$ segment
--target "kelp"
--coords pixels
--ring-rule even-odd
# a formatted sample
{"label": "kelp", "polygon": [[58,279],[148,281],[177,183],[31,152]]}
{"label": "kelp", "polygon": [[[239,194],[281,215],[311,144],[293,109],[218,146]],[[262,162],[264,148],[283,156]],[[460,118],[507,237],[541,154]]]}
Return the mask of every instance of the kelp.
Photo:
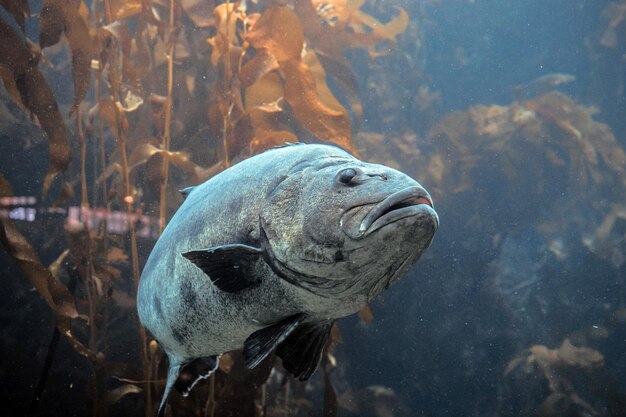
{"label": "kelp", "polygon": [[[209,0],[102,0],[97,2],[45,0],[32,16],[28,1],[2,0],[0,4],[17,23],[0,21],[0,76],[10,98],[42,128],[48,137],[50,159],[48,172],[43,182],[43,194],[58,193],[50,208],[62,212],[69,205],[78,205],[72,220],[65,225],[67,245],[48,269],[37,256],[37,245],[29,243],[9,219],[2,219],[3,244],[56,316],[57,327],[79,354],[87,358],[94,374],[89,389],[94,415],[105,415],[131,395],[144,397],[146,415],[152,415],[154,395],[162,392],[160,367],[164,362],[155,341],[138,329],[138,351],[127,348],[140,359],[135,363],[113,364],[110,349],[120,322],[128,322],[128,311],[133,309],[140,264],[146,257],[140,245],[151,246],[136,231],[135,223],[146,216],[160,217],[161,229],[182,198],[176,190],[206,180],[237,161],[286,142],[309,141],[331,143],[358,154],[352,140],[361,123],[363,111],[354,69],[344,54],[351,49],[362,49],[373,59],[392,50],[408,22],[408,14],[399,8],[387,24],[364,12],[365,2],[331,2],[298,1],[291,7],[279,6],[280,2],[216,2]],[[304,383],[289,382],[283,370],[270,359],[252,374],[245,371],[237,353],[224,356],[220,372],[201,388],[195,402],[178,405],[217,415],[235,414],[237,406],[268,416],[310,412],[314,407]],[[308,388],[326,397],[325,415],[337,414],[337,397],[331,380],[337,361],[333,352],[341,337],[335,325],[325,354],[323,369]],[[55,96],[46,79],[52,71],[70,72],[74,91],[70,102]],[[24,31],[27,17],[35,19],[39,30],[38,44],[26,38]],[[62,283],[69,278],[79,284],[75,295],[70,295]],[[68,61],[67,65],[54,68],[47,65],[47,56]],[[80,159],[71,163],[70,147],[80,148]],[[373,318],[367,306],[359,314],[366,324]],[[272,372],[282,375],[284,382],[277,385],[267,376]],[[52,188],[53,180],[65,172],[60,188]],[[126,222],[126,227],[109,225],[115,221]]]}
{"label": "kelp", "polygon": [[[588,327],[571,335],[556,347],[537,344],[521,352],[502,366],[503,374],[498,386],[496,415],[586,416],[623,415],[625,402],[621,382],[614,380],[615,353],[605,339],[612,337],[620,344],[624,321],[624,308],[620,307],[609,324],[598,323],[598,316],[588,312],[599,304],[598,311],[623,305],[619,293],[606,304],[589,302],[595,290],[611,292],[621,287],[626,248],[624,201],[626,197],[626,155],[624,146],[597,114],[599,110],[563,94],[554,92],[504,105],[474,105],[465,110],[448,113],[423,136],[410,131],[388,136],[372,133],[360,133],[354,141],[367,158],[401,167],[426,184],[443,211],[457,214],[448,216],[447,230],[462,230],[463,238],[455,243],[453,231],[448,244],[464,246],[458,253],[471,253],[484,260],[494,258],[487,266],[467,258],[463,265],[480,267],[480,272],[469,272],[468,277],[476,275],[478,284],[491,293],[505,315],[510,314],[516,337],[502,336],[501,340],[524,340],[525,326],[529,326],[526,337],[531,340],[554,340],[555,333],[581,320]],[[517,313],[514,302],[525,298]],[[468,292],[467,286],[458,292],[464,299]],[[504,285],[508,273],[516,279]],[[479,339],[482,343],[490,337],[484,335]],[[433,291],[442,292],[441,284]]]}
{"label": "kelp", "polygon": [[[18,264],[26,277],[32,284],[41,296],[50,307],[58,316],[72,319],[78,317],[78,312],[76,308],[74,300],[65,286],[42,264],[33,247],[20,232],[12,221],[6,218],[0,217],[0,239],[7,252]],[[0,177],[0,197],[10,197],[13,195],[9,183],[2,177]]]}
{"label": "kelp", "polygon": [[412,415],[410,408],[407,406],[406,401],[391,388],[379,385],[371,385],[358,390],[349,389],[339,394],[337,399],[338,407],[341,411],[340,415],[367,417],[408,417]]}
{"label": "kelp", "polygon": [[604,366],[604,357],[599,351],[586,347],[577,347],[572,344],[569,339],[565,339],[559,349],[551,349],[542,345],[535,345],[524,351],[509,362],[504,372],[505,377],[516,373],[519,378],[535,378],[537,374],[546,380],[549,392],[543,401],[537,405],[537,413],[542,416],[557,416],[565,414],[572,416],[590,416],[601,415],[600,411],[589,400],[585,400],[585,395],[591,388],[592,392],[596,390],[594,385],[598,385],[598,380],[604,376],[599,372]]}
{"label": "kelp", "polygon": [[27,0],[0,0],[0,6],[1,6],[10,13],[18,24],[21,30],[24,31],[25,29],[25,23],[26,17],[28,17],[30,13],[30,8],[29,4]]}
{"label": "kelp", "polygon": [[92,49],[92,41],[88,26],[88,9],[82,0],[45,0],[40,16],[40,35],[39,44],[42,49],[57,44],[60,40],[61,35],[65,34],[70,46],[72,59],[72,72],[74,83],[74,101],[72,109],[75,110],[85,97],[90,81],[91,74],[90,70]]}
{"label": "kelp", "polygon": [[143,11],[143,5],[141,0],[110,0],[109,5],[112,19],[117,21],[118,20],[125,19],[137,15]]}
{"label": "kelp", "polygon": [[71,158],[68,135],[65,125],[52,91],[43,75],[38,68],[40,52],[36,46],[19,35],[8,25],[0,20],[0,64],[0,76],[9,95],[18,106],[29,111],[36,119],[48,137],[49,144],[50,166],[43,185],[43,195],[46,196],[53,181],[57,175],[66,170],[70,162]]}
{"label": "kelp", "polygon": [[[75,301],[69,291],[51,271],[51,270],[43,265],[33,247],[10,219],[0,217],[0,240],[6,251],[16,262],[25,276],[52,310],[56,317],[56,326],[60,333],[78,353],[95,362],[100,360],[97,354],[84,345],[73,335],[71,319],[86,318],[80,315],[76,307]],[[0,197],[12,197],[12,190],[7,180],[0,176]]]}
{"label": "kelp", "polygon": [[613,48],[617,46],[619,42],[620,28],[621,26],[621,35],[625,34],[626,10],[626,2],[622,1],[615,1],[608,4],[603,11],[603,15],[608,22],[600,40],[601,45],[608,48]]}
{"label": "kelp", "polygon": [[[500,222],[520,224],[529,211],[534,213],[532,225],[558,257],[567,256],[572,235],[598,255],[611,260],[617,268],[623,263],[625,250],[619,224],[620,208],[626,196],[626,153],[607,125],[594,119],[597,109],[585,107],[562,93],[553,92],[522,102],[513,102],[509,105],[475,105],[464,111],[456,111],[447,115],[422,138],[412,133],[386,138],[376,134],[360,135],[357,141],[373,159],[392,165],[399,163],[416,178],[426,178],[435,199],[463,205],[472,204],[471,212],[480,214],[462,227],[491,230],[494,238],[507,232],[493,228]],[[499,212],[498,207],[507,207],[506,212]],[[538,212],[537,206],[550,207]],[[524,198],[520,197],[519,190],[523,190]]]}
{"label": "kelp", "polygon": [[284,99],[290,106],[295,116],[301,124],[322,140],[335,143],[355,153],[350,141],[351,135],[348,115],[346,111],[333,95],[325,84],[325,74],[318,62],[312,62],[320,75],[315,79],[312,69],[312,65],[306,63],[302,57],[304,44],[304,32],[297,15],[289,8],[283,7],[268,10],[255,23],[252,30],[246,34],[245,38],[254,48],[262,50],[263,54],[271,56],[277,63],[284,76],[283,93]]}
{"label": "kelp", "polygon": [[583,240],[584,244],[592,251],[599,256],[610,261],[616,266],[622,266],[626,261],[626,243],[624,237],[626,234],[623,229],[619,229],[619,220],[626,221],[626,205],[616,202],[611,205],[608,212],[595,231],[587,234]]}
{"label": "kelp", "polygon": [[397,43],[397,36],[405,31],[409,21],[408,14],[399,7],[397,16],[385,24],[361,10],[365,2],[364,0],[348,1],[336,1],[330,2],[322,0],[298,0],[295,5],[295,9],[298,15],[303,16],[304,28],[308,38],[313,46],[320,49],[324,54],[343,61],[343,53],[346,49],[360,47],[367,47],[370,56],[374,57],[388,53]]}
{"label": "kelp", "polygon": [[[356,153],[351,141],[352,129],[348,111],[326,84],[331,76],[347,99],[357,127],[362,116],[362,107],[356,91],[357,84],[343,53],[350,48],[375,46],[387,41],[394,45],[398,34],[406,29],[407,15],[401,10],[398,18],[384,25],[359,10],[363,3],[352,4],[341,13],[341,17],[331,29],[334,35],[331,43],[321,37],[323,32],[315,29],[327,16],[322,18],[314,11],[316,5],[298,1],[294,10],[287,7],[270,8],[262,13],[247,14],[245,9],[236,2],[227,7],[224,3],[215,9],[214,24],[218,33],[207,41],[212,46],[211,63],[224,73],[224,81],[215,86],[216,103],[208,111],[215,127],[222,123],[222,135],[237,138],[225,141],[224,151],[228,160],[247,148],[248,154],[258,152],[286,141],[292,141],[299,127],[305,128],[319,140],[334,143]],[[294,125],[289,119],[295,119],[299,125]],[[239,21],[243,30],[238,30]]]}
{"label": "kelp", "polygon": [[129,168],[131,172],[136,168],[147,163],[150,159],[156,155],[160,155],[165,159],[169,160],[173,164],[188,174],[191,174],[194,181],[198,181],[202,179],[204,169],[198,165],[191,161],[189,154],[185,152],[174,152],[161,149],[149,143],[145,143],[134,148],[128,159]]}
{"label": "kelp", "polygon": [[561,366],[579,367],[583,369],[593,369],[604,365],[604,359],[602,354],[590,348],[574,346],[569,339],[565,339],[559,349],[550,349],[542,345],[535,345],[510,361],[504,371],[504,375],[506,376],[520,366],[531,366],[536,364],[549,381],[550,385],[550,389],[554,392],[561,390],[559,381],[555,378],[558,372],[554,372],[554,368]]}

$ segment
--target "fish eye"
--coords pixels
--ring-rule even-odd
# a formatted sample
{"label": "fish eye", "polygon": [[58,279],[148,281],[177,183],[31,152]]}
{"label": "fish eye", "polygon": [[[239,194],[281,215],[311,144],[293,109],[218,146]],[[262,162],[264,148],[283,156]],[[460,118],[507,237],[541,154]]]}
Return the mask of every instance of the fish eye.
{"label": "fish eye", "polygon": [[357,176],[357,172],[355,169],[351,168],[347,168],[340,171],[337,175],[337,181],[345,185],[350,185],[353,179]]}

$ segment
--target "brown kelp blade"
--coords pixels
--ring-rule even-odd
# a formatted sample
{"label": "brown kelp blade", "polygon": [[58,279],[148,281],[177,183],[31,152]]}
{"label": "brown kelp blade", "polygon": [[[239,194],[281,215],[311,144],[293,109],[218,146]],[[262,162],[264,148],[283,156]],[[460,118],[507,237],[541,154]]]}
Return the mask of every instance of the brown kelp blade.
{"label": "brown kelp blade", "polygon": [[[11,220],[0,216],[0,240],[8,253],[16,262],[27,278],[46,302],[58,316],[73,318],[79,317],[73,298],[67,289],[40,261],[34,249],[27,240],[20,232]],[[10,197],[12,194],[10,186],[7,180],[0,176],[0,197]]]}
{"label": "brown kelp blade", "polygon": [[[99,356],[76,339],[72,333],[71,324],[71,319],[80,317],[75,305],[74,299],[65,286],[40,261],[34,249],[28,241],[20,232],[10,219],[0,217],[0,241],[9,255],[15,260],[25,276],[35,288],[40,295],[53,311],[57,320],[56,326],[60,333],[65,338],[75,351],[95,363],[99,360]],[[0,176],[0,197],[12,197],[11,187],[7,180]]]}
{"label": "brown kelp blade", "polygon": [[92,42],[88,27],[88,9],[82,1],[52,0],[45,0],[40,17],[40,47],[44,48],[54,45],[59,42],[61,34],[65,34],[70,46],[72,57],[72,71],[74,82],[74,110],[86,95],[90,80],[90,68],[92,48]]}
{"label": "brown kelp blade", "polygon": [[43,184],[43,196],[47,196],[50,187],[56,176],[65,170],[69,164],[71,157],[67,132],[52,91],[42,74],[35,67],[26,73],[25,80],[25,90],[28,101],[28,106],[33,113],[37,116],[43,130],[47,133],[49,141],[50,167]]}
{"label": "brown kelp blade", "polygon": [[50,186],[55,177],[66,169],[71,159],[68,135],[55,98],[46,80],[37,67],[37,52],[8,25],[0,20],[0,48],[3,52],[0,56],[0,75],[11,97],[20,107],[28,109],[36,117],[47,136],[49,141],[50,166],[44,182],[43,195],[46,196]]}
{"label": "brown kelp blade", "polygon": [[[302,53],[304,45],[304,31],[299,18],[294,11],[286,7],[277,7],[264,12],[255,24],[250,32],[245,35],[245,39],[255,48],[266,54],[270,54],[278,63],[284,79],[284,98],[289,104],[295,116],[302,125],[323,141],[334,143],[350,151],[356,152],[351,140],[351,129],[348,115],[345,109],[335,98],[326,85],[325,74],[320,65],[316,66],[317,70],[314,74],[309,64],[302,59]],[[310,61],[315,62],[312,54]],[[315,53],[306,51],[310,54]]]}
{"label": "brown kelp blade", "polygon": [[25,18],[29,16],[30,10],[28,0],[0,0],[0,5],[8,11],[12,15],[22,31],[26,30],[25,29]]}

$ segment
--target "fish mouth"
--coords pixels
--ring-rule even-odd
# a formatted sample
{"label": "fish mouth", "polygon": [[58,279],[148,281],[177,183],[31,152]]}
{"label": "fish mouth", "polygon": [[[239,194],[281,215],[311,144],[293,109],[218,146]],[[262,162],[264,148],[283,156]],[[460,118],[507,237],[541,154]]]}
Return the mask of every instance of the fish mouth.
{"label": "fish mouth", "polygon": [[435,230],[438,226],[438,217],[434,209],[432,199],[426,190],[417,186],[412,186],[392,194],[378,202],[355,207],[347,211],[342,219],[341,224],[342,228],[347,235],[354,239],[361,239],[378,230],[388,225],[396,222],[402,219],[415,216],[421,216],[432,219]]}

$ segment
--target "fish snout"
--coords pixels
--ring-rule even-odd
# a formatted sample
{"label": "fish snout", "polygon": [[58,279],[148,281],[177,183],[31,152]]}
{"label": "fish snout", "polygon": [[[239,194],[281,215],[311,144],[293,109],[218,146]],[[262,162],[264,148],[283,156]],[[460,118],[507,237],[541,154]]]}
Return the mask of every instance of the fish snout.
{"label": "fish snout", "polygon": [[377,204],[373,208],[365,217],[360,224],[359,229],[366,236],[375,231],[383,227],[402,219],[423,214],[432,218],[436,229],[438,226],[438,217],[434,209],[432,198],[428,192],[421,186],[411,186],[393,193]]}
{"label": "fish snout", "polygon": [[415,185],[390,194],[377,202],[356,206],[347,211],[342,220],[342,228],[349,237],[356,240],[361,239],[382,228],[405,218],[415,217],[418,222],[430,221],[434,230],[438,228],[439,220],[430,194],[421,186]]}

